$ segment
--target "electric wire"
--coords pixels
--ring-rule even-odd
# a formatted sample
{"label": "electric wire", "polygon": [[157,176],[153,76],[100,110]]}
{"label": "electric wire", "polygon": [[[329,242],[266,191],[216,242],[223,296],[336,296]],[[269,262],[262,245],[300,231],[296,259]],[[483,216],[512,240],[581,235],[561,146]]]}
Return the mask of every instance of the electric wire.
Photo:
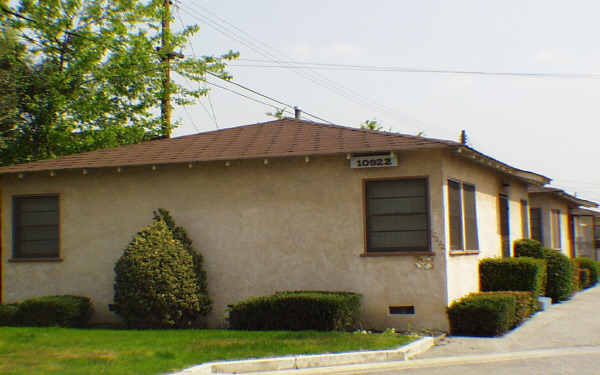
{"label": "electric wire", "polygon": [[[188,15],[197,19],[204,24],[227,37],[237,41],[259,54],[269,59],[276,64],[280,64],[283,60],[269,50],[277,50],[253,37],[248,33],[230,22],[198,4],[194,3],[190,7],[186,7]],[[393,110],[389,109],[381,104],[374,102],[358,93],[326,77],[315,71],[311,71],[305,72],[292,69],[291,71],[321,87],[362,106],[374,108],[392,115],[395,117]],[[405,114],[404,117],[424,125],[423,122]],[[210,14],[212,18],[200,13],[203,11]],[[241,36],[240,32],[248,36],[246,37]],[[232,27],[239,32],[232,31]],[[261,44],[266,47],[262,47],[256,43]]]}

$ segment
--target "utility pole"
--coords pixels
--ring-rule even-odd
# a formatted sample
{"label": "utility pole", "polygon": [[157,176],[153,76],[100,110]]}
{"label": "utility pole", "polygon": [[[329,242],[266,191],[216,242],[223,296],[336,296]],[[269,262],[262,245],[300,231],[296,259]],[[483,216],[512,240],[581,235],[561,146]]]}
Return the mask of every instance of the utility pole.
{"label": "utility pole", "polygon": [[171,111],[170,88],[170,62],[172,57],[170,41],[170,0],[164,0],[164,9],[162,21],[162,35],[161,55],[163,67],[162,91],[161,106],[161,120],[162,124],[161,128],[163,137],[170,138],[171,134]]}

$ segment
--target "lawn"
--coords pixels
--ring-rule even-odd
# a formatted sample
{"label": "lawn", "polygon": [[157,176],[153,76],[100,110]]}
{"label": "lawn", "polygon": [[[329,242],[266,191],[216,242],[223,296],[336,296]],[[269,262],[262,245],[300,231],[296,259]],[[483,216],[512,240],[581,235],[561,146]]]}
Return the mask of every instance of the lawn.
{"label": "lawn", "polygon": [[406,344],[415,338],[393,334],[371,334],[367,335],[342,332],[317,332],[313,331],[285,332],[281,331],[261,332],[218,330],[152,330],[144,331],[126,330],[43,328],[0,327],[0,374],[59,374],[63,375],[80,374],[159,374],[171,372],[203,362],[275,356],[392,348]]}

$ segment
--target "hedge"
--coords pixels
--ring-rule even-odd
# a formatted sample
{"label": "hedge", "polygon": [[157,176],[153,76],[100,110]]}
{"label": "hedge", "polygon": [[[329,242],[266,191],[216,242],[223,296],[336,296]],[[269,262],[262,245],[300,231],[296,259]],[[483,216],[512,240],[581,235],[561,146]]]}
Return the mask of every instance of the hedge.
{"label": "hedge", "polygon": [[588,269],[590,273],[589,283],[582,285],[583,288],[587,288],[595,285],[598,281],[599,274],[599,270],[598,263],[589,258],[579,257],[575,259],[579,262],[580,268],[584,269]]}
{"label": "hedge", "polygon": [[15,325],[15,316],[18,308],[18,304],[10,304],[6,305],[0,305],[0,326],[10,326]]}
{"label": "hedge", "polygon": [[484,292],[489,291],[526,291],[531,292],[533,298],[531,308],[535,311],[537,308],[537,297],[545,294],[546,272],[546,262],[542,260],[526,257],[519,258],[489,258],[481,260],[479,264],[480,286],[480,290]]}
{"label": "hedge", "polygon": [[548,279],[546,289],[546,296],[552,298],[552,302],[554,303],[568,299],[573,294],[573,264],[569,258],[557,250],[543,248],[545,258],[547,262],[547,267]]}
{"label": "hedge", "polygon": [[248,330],[318,330],[322,331],[339,330],[346,330],[357,326],[361,304],[361,294],[346,292],[299,291],[291,291],[287,292],[279,292],[269,296],[254,297],[234,304],[229,307],[229,321],[231,329]]}
{"label": "hedge", "polygon": [[477,336],[490,337],[501,335],[508,331],[513,327],[516,314],[516,307],[517,303],[514,295],[506,293],[472,293],[453,303],[447,308],[447,312],[450,324],[450,330],[452,335]]}
{"label": "hedge", "polygon": [[24,301],[20,303],[14,316],[14,324],[22,326],[52,326],[73,327],[75,328],[87,326],[92,313],[92,307],[90,299],[87,297],[68,295],[59,295],[57,296],[48,296],[30,299]]}
{"label": "hedge", "polygon": [[511,328],[518,326],[525,320],[533,314],[537,309],[537,301],[533,297],[532,293],[528,291],[499,291],[497,292],[482,292],[478,294],[483,295],[510,295],[515,297],[515,303],[516,301],[514,316],[513,314]]}
{"label": "hedge", "polygon": [[580,269],[579,272],[579,282],[581,286],[582,289],[590,287],[591,277],[591,273],[589,269]]}
{"label": "hedge", "polygon": [[[573,289],[572,293],[575,293],[583,289],[583,285],[588,282],[588,276],[586,275],[582,275],[582,270],[581,270],[579,262],[575,259],[571,259],[573,266],[573,276],[572,281]],[[585,281],[582,279],[584,277]]]}
{"label": "hedge", "polygon": [[539,241],[531,239],[522,239],[514,241],[514,257],[528,257],[540,259],[544,259],[544,255],[541,244]]}

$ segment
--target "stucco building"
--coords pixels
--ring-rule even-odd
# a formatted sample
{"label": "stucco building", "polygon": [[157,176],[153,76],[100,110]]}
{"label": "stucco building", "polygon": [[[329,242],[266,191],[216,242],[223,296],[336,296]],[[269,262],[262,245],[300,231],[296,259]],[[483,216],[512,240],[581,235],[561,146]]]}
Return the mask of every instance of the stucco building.
{"label": "stucco building", "polygon": [[584,256],[592,258],[596,258],[595,250],[594,227],[595,222],[593,212],[585,209],[599,206],[594,202],[588,201],[567,193],[560,188],[533,186],[529,188],[531,232],[531,237],[541,242],[543,246],[559,250],[566,255],[570,257]]}
{"label": "stucco building", "polygon": [[69,293],[89,296],[94,300],[96,322],[117,319],[107,308],[113,297],[114,265],[135,233],[151,221],[153,209],[168,208],[178,224],[184,226],[205,259],[210,295],[215,303],[208,324],[213,327],[223,326],[226,306],[247,297],[268,294],[278,290],[347,290],[364,295],[361,319],[365,327],[420,327],[448,329],[445,309],[452,300],[478,289],[477,262],[483,257],[510,256],[512,241],[528,234],[528,188],[549,183],[549,178],[504,164],[465,145],[456,142],[315,123],[291,118],[75,155],[0,169],[2,234],[0,288],[4,304],[34,296]]}

